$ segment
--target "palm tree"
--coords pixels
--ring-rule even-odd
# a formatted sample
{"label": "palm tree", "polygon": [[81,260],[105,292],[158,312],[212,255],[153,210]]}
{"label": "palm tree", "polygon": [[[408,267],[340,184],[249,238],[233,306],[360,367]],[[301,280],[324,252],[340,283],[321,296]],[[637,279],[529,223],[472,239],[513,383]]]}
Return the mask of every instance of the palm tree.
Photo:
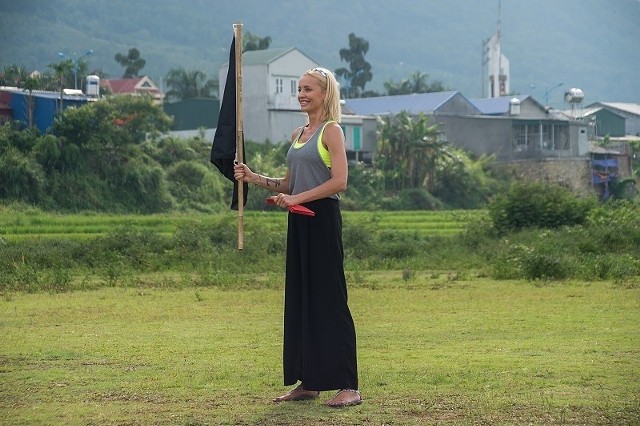
{"label": "palm tree", "polygon": [[403,110],[399,114],[379,118],[379,129],[380,139],[376,157],[376,165],[386,173],[388,179],[396,189],[417,188],[423,186],[430,190],[435,181],[436,164],[445,157],[453,158],[447,144],[439,138],[440,132],[437,125],[430,125],[428,117],[421,113],[415,117]]}
{"label": "palm tree", "polygon": [[29,74],[24,67],[13,64],[14,65],[5,66],[3,70],[0,74],[0,85],[7,86],[21,87],[24,81],[26,81],[29,76]]}
{"label": "palm tree", "polygon": [[408,79],[401,80],[397,83],[392,80],[383,83],[386,91],[387,95],[398,95],[416,93],[421,93],[440,92],[446,90],[440,81],[435,81],[431,84],[427,83],[428,74],[417,71],[410,75]]}
{"label": "palm tree", "polygon": [[126,56],[118,52],[114,57],[115,60],[125,68],[122,78],[128,78],[137,77],[141,69],[145,67],[146,61],[140,57],[140,51],[136,48],[131,48]]}
{"label": "palm tree", "polygon": [[166,83],[169,89],[166,94],[168,99],[180,100],[196,98],[217,98],[216,94],[218,89],[218,80],[208,80],[204,72],[196,70],[186,70],[181,67],[179,68],[170,70],[166,77]]}
{"label": "palm tree", "polygon": [[23,83],[24,88],[28,93],[26,100],[26,104],[28,119],[28,124],[30,128],[34,127],[34,120],[35,100],[33,96],[33,91],[41,88],[41,82],[40,78],[33,76],[28,76]]}
{"label": "palm tree", "polygon": [[55,80],[59,82],[60,98],[59,107],[58,112],[62,111],[63,107],[63,92],[65,84],[65,77],[72,76],[72,72],[74,68],[73,60],[67,59],[60,62],[56,63],[49,64],[48,67],[54,71],[54,76]]}

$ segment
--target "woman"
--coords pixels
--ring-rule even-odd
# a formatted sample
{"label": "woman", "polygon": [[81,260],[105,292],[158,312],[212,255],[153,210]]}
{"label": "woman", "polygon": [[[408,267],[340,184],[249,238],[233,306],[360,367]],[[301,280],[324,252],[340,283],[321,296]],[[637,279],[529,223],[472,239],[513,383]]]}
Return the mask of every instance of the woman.
{"label": "woman", "polygon": [[299,384],[286,394],[275,398],[276,402],[304,400],[317,398],[322,390],[340,390],[325,404],[334,408],[360,404],[362,400],[358,388],[355,328],[347,302],[347,291],[343,265],[342,222],[339,206],[339,193],[347,188],[348,169],[343,134],[339,123],[341,118],[338,84],[333,74],[325,68],[314,68],[302,74],[298,87],[298,99],[301,109],[308,117],[308,123],[292,132],[292,144],[287,155],[288,168],[284,178],[266,177],[253,172],[244,164],[236,165],[234,171],[237,180],[255,184],[278,193],[270,199],[282,208],[301,204],[315,212],[314,217],[289,213],[288,224],[285,286],[283,367],[285,386]]}

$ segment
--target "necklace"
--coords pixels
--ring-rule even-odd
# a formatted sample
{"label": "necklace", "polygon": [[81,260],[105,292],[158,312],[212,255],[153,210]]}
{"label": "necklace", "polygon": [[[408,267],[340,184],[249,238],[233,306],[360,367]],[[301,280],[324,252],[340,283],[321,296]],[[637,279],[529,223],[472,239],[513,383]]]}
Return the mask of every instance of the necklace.
{"label": "necklace", "polygon": [[320,126],[323,123],[317,123],[312,126],[309,124],[308,123],[305,127],[307,130],[308,131],[312,133],[316,131]]}
{"label": "necklace", "polygon": [[[311,127],[309,124],[305,125],[303,131],[300,135],[298,139],[298,143],[300,144],[304,144],[305,143],[313,137],[320,127],[322,123],[320,123]],[[308,133],[307,134],[307,136],[303,141],[302,139],[303,133]]]}

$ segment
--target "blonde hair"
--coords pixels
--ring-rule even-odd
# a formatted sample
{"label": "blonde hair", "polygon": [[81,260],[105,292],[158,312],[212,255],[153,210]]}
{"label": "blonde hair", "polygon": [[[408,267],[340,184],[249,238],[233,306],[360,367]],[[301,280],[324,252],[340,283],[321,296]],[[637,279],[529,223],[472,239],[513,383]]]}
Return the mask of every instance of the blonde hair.
{"label": "blonde hair", "polygon": [[341,123],[340,91],[337,80],[332,72],[325,68],[317,67],[306,71],[303,75],[309,75],[316,79],[319,83],[321,88],[325,95],[323,105],[323,121],[332,120]]}

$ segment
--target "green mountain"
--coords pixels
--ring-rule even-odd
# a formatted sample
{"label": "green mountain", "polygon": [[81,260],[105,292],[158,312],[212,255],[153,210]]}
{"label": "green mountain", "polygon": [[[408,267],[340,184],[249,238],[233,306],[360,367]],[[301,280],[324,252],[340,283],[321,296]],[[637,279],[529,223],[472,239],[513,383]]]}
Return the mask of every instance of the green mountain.
{"label": "green mountain", "polygon": [[[317,2],[292,0],[0,0],[0,67],[16,63],[31,69],[45,70],[48,64],[59,61],[58,52],[81,55],[89,49],[94,51],[89,60],[91,70],[99,69],[113,77],[121,76],[122,68],[114,59],[115,53],[126,53],[132,47],[138,48],[147,62],[143,72],[159,83],[169,70],[178,66],[205,71],[210,78],[217,78],[217,70],[227,59],[235,22],[243,22],[243,32],[272,38],[271,47],[295,46],[331,70],[343,66],[338,51],[348,45],[348,34],[352,32],[368,41],[371,46],[365,58],[372,64],[374,78],[366,88],[382,91],[384,82],[390,79],[397,81],[417,71],[428,74],[430,82],[438,80],[448,88],[458,90],[468,97],[479,97],[481,93],[481,43],[497,30],[499,0],[325,0]],[[640,102],[640,0],[501,0],[500,16],[503,53],[510,59],[512,92],[529,94],[544,101],[544,92],[560,83],[564,84],[549,93],[549,103],[562,108],[563,91],[574,86],[585,91],[585,103],[599,101]]]}

